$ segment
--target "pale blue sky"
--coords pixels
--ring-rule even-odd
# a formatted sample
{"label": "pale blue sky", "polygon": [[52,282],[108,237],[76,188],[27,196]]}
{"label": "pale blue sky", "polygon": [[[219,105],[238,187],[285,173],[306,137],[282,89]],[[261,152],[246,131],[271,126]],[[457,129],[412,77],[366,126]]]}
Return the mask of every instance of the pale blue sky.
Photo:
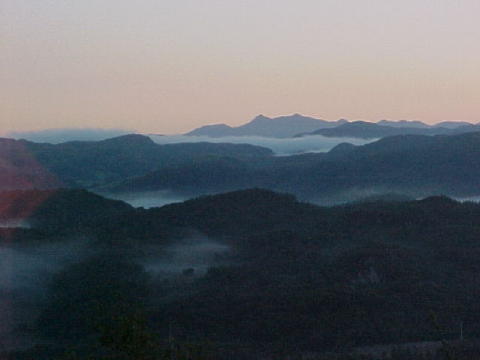
{"label": "pale blue sky", "polygon": [[272,116],[297,112],[327,119],[347,118],[372,120],[389,119],[415,119],[431,122],[446,120],[480,121],[480,44],[479,0],[362,0],[275,0],[222,0],[138,0],[1,0],[0,7],[0,99],[2,129],[17,130],[73,126],[131,128],[151,132],[180,132],[202,124],[223,122],[236,126],[261,113]]}

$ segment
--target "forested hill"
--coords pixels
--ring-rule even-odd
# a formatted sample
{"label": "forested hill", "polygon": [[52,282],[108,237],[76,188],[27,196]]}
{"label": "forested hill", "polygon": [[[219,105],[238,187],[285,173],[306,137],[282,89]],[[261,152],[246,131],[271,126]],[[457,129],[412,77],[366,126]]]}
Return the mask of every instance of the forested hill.
{"label": "forested hill", "polygon": [[[349,350],[358,346],[456,338],[459,321],[463,321],[465,336],[471,338],[480,337],[480,321],[477,297],[480,287],[476,280],[479,269],[480,205],[473,203],[460,203],[444,197],[433,197],[418,201],[395,202],[381,201],[334,207],[320,207],[297,201],[293,196],[260,189],[250,189],[200,198],[149,210],[138,209],[82,191],[66,190],[53,194],[49,192],[24,192],[20,199],[49,195],[31,228],[18,229],[14,232],[0,231],[3,246],[13,246],[14,252],[9,253],[21,273],[23,266],[16,254],[25,254],[35,260],[35,288],[46,285],[37,302],[34,290],[30,290],[28,304],[21,302],[13,304],[17,313],[36,310],[21,328],[32,328],[55,349],[63,347],[76,348],[97,340],[98,328],[85,321],[77,321],[75,315],[79,310],[87,317],[95,317],[115,329],[116,310],[133,303],[141,307],[151,332],[161,338],[170,335],[181,341],[207,339],[220,348],[226,343],[256,351],[281,348],[288,352]],[[58,254],[63,262],[49,263],[47,254]],[[55,275],[49,283],[37,282],[53,271]],[[22,273],[22,287],[27,286],[30,272]],[[77,223],[69,220],[74,213],[80,214]],[[435,314],[437,324],[431,321],[431,314]],[[104,311],[101,318],[98,312],[99,305]],[[84,247],[71,247],[77,242]]]}
{"label": "forested hill", "polygon": [[134,176],[139,176],[162,167],[200,160],[205,158],[228,157],[247,159],[272,155],[272,151],[266,148],[245,144],[223,144],[201,143],[158,145],[146,136],[131,134],[101,141],[79,141],[57,144],[35,143],[22,140],[0,139],[0,190],[17,189],[72,187],[89,187],[101,185]]}
{"label": "forested hill", "polygon": [[327,153],[277,157],[267,148],[244,144],[227,144],[205,143],[159,145],[147,137],[139,135],[129,135],[97,142],[72,142],[54,145],[33,143],[21,140],[0,139],[0,190],[44,188],[86,188],[104,192],[122,192],[133,193],[149,191],[166,190],[188,197],[257,187],[294,194],[304,200],[315,201],[321,204],[338,203],[386,193],[400,193],[414,198],[442,194],[457,197],[475,196],[480,194],[480,187],[477,180],[480,176],[480,133],[476,132],[450,136],[442,135],[433,136],[411,135],[392,136],[361,146],[342,143]]}
{"label": "forested hill", "polygon": [[111,187],[111,191],[126,191],[131,192],[166,189],[195,194],[201,194],[255,187],[267,188],[277,191],[293,193],[303,199],[330,202],[348,201],[373,194],[396,192],[418,197],[440,194],[455,196],[468,196],[480,194],[480,186],[478,182],[480,175],[480,132],[449,136],[436,136],[404,135],[385,138],[363,146],[341,144],[326,154],[314,154],[272,158],[257,158],[255,162],[243,159],[227,160],[210,159],[203,162],[185,163],[181,166],[167,167],[143,176],[126,180]]}

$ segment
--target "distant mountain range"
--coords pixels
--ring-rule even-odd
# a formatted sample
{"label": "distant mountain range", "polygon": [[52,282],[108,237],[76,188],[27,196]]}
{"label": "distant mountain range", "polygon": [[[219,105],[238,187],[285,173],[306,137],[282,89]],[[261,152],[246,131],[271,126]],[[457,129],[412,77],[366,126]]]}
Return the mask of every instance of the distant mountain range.
{"label": "distant mountain range", "polygon": [[220,124],[203,126],[185,134],[191,136],[223,137],[232,136],[257,136],[277,138],[284,138],[311,135],[321,135],[331,137],[352,137],[368,139],[377,138],[388,136],[409,134],[424,135],[455,134],[466,132],[480,131],[480,126],[465,122],[443,122],[433,125],[429,125],[419,121],[412,121],[402,120],[398,121],[382,120],[377,123],[361,121],[352,122],[342,119],[335,121],[329,121],[307,117],[297,114],[271,118],[260,115],[244,125],[236,127],[231,127],[225,124]]}
{"label": "distant mountain range", "polygon": [[321,129],[305,134],[300,134],[296,136],[315,135],[320,135],[328,137],[343,137],[369,139],[381,138],[389,136],[406,135],[451,135],[470,132],[480,131],[480,126],[471,124],[469,125],[461,125],[457,127],[446,127],[436,126],[424,127],[418,126],[408,127],[385,125],[361,121],[346,123],[333,128]]}
{"label": "distant mountain range", "polygon": [[421,126],[408,123],[409,126],[403,127],[398,122],[395,126],[389,125],[378,125],[382,122],[377,123],[373,123],[361,121],[346,123],[333,128],[320,129],[306,134],[300,134],[296,136],[315,135],[320,135],[328,137],[343,137],[369,139],[383,138],[388,136],[407,135],[451,135],[463,133],[480,131],[480,125],[475,125],[471,124],[465,125],[460,125],[456,127],[451,126],[447,127],[437,126]]}
{"label": "distant mountain range", "polygon": [[323,128],[331,128],[348,122],[342,119],[337,121],[327,121],[303,116],[299,114],[294,114],[290,116],[284,116],[273,118],[266,117],[262,115],[257,116],[251,121],[244,125],[236,127],[231,127],[225,124],[209,125],[198,128],[186,134],[190,136],[205,136],[214,137],[237,136],[258,136],[282,138],[291,137],[299,133],[306,132],[311,132]]}
{"label": "distant mountain range", "polygon": [[131,134],[133,130],[117,129],[85,128],[60,128],[58,129],[49,129],[34,131],[23,131],[7,133],[7,137],[17,139],[22,139],[35,142],[56,144],[71,141],[100,141],[119,136]]}

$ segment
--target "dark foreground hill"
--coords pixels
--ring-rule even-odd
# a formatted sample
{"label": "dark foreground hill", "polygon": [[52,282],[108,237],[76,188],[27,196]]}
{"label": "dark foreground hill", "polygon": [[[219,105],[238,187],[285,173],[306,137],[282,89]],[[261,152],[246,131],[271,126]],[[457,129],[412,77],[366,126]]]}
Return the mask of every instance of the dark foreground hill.
{"label": "dark foreground hill", "polygon": [[77,231],[80,229],[102,227],[105,222],[132,211],[132,207],[124,202],[107,199],[82,189],[54,189],[50,190],[21,190],[0,192],[0,223],[8,224],[17,224],[29,228],[40,228],[53,232],[61,232],[65,230]]}
{"label": "dark foreground hill", "polygon": [[180,166],[168,167],[137,178],[132,178],[111,187],[112,191],[136,192],[158,190],[169,190],[194,194],[212,193],[252,187],[259,187],[296,194],[299,198],[327,202],[339,202],[357,199],[368,196],[394,192],[414,197],[419,197],[440,194],[463,197],[480,194],[480,133],[468,133],[452,136],[430,136],[408,135],[390,137],[362,146],[341,144],[326,154],[313,154],[283,157],[257,158],[253,160],[235,159],[210,159],[203,162],[185,163]]}
{"label": "dark foreground hill", "polygon": [[[477,275],[479,270],[480,204],[460,203],[444,197],[433,197],[418,201],[394,202],[382,201],[327,208],[299,202],[292,196],[259,189],[251,189],[201,198],[150,210],[136,209],[100,198],[87,192],[61,191],[59,201],[52,201],[43,214],[44,222],[15,233],[0,232],[0,237],[8,236],[9,261],[16,261],[14,256],[35,256],[35,287],[27,287],[26,277],[16,276],[20,289],[1,282],[3,292],[19,298],[28,291],[28,302],[18,300],[9,308],[18,315],[28,311],[31,315],[15,327],[16,337],[35,334],[34,341],[50,345],[31,349],[26,356],[49,359],[44,353],[75,353],[77,359],[100,358],[107,352],[118,356],[125,349],[149,349],[152,355],[164,338],[175,339],[175,346],[207,344],[217,350],[215,359],[261,359],[269,356],[318,352],[352,352],[357,346],[457,339],[461,321],[465,337],[471,339],[480,337],[480,314],[477,295],[480,291]],[[73,213],[80,208],[102,217],[100,222],[85,221],[82,226],[63,225],[69,232],[46,226],[62,213]],[[56,250],[37,245],[55,238],[57,248],[69,243],[67,260],[52,270],[48,261],[39,261]],[[88,253],[70,250],[73,240],[90,246]],[[55,274],[45,283],[37,281],[45,271],[44,266]],[[20,248],[14,246],[26,238],[38,240]],[[23,269],[18,260],[15,272]],[[20,359],[23,353],[8,357]],[[136,354],[124,359],[139,359]]]}

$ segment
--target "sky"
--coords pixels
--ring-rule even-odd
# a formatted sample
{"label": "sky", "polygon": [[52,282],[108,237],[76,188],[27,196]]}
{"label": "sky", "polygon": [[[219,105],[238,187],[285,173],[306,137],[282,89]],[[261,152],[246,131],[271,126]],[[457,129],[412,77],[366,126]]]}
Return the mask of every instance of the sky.
{"label": "sky", "polygon": [[480,1],[474,0],[95,0],[0,0],[0,132],[73,127],[126,128],[149,133],[180,133],[205,124],[224,123],[234,126],[243,124],[259,114],[274,116],[298,113],[328,120],[346,118],[354,120],[409,119],[432,123],[449,120],[480,121],[480,40]]}

